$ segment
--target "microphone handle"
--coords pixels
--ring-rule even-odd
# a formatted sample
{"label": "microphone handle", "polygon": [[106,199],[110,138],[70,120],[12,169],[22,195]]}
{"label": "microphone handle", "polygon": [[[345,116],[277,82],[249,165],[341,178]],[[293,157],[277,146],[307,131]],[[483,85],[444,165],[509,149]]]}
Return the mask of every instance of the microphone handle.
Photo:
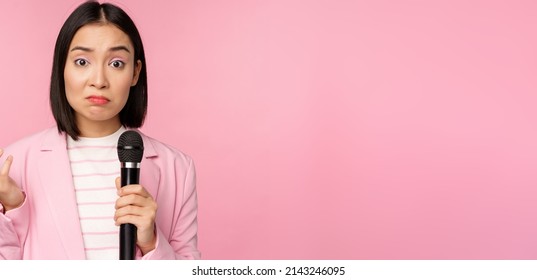
{"label": "microphone handle", "polygon": [[[134,225],[129,223],[127,224],[120,224],[120,260],[134,260],[136,251],[137,227]],[[128,185],[135,184],[139,184],[140,168],[127,168],[121,167],[121,187]]]}

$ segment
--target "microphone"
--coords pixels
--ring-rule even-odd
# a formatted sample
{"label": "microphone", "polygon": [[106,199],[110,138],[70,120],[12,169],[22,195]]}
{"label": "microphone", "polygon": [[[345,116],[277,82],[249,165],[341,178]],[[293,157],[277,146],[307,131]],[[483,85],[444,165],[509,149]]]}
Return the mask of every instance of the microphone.
{"label": "microphone", "polygon": [[[143,142],[140,134],[135,131],[126,131],[120,135],[117,146],[118,156],[121,166],[121,187],[133,184],[139,184],[140,165],[143,155]],[[135,258],[137,236],[136,235],[137,229],[135,225],[129,223],[120,225],[120,260],[134,260]]]}

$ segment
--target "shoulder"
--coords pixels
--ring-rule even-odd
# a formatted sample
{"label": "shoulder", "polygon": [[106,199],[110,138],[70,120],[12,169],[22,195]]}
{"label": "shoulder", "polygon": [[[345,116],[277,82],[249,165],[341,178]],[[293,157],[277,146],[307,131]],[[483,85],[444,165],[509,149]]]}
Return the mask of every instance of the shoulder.
{"label": "shoulder", "polygon": [[62,137],[65,138],[62,134],[59,133],[57,127],[54,126],[49,128],[22,138],[6,147],[6,153],[24,153],[25,151],[40,150],[45,146],[61,142]]}

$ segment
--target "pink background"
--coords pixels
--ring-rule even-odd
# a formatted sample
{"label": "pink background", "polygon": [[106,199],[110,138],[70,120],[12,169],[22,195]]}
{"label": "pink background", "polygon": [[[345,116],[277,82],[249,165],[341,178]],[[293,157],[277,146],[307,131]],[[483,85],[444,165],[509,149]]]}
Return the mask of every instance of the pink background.
{"label": "pink background", "polygon": [[[147,52],[150,94],[149,115],[143,131],[186,152],[195,159],[198,173],[199,211],[199,245],[205,259],[537,259],[537,251],[537,1],[422,0],[340,1],[319,0],[125,1],[114,2],[127,10],[140,28]],[[54,41],[63,21],[81,1],[3,1],[0,22],[0,147],[54,124],[48,106],[48,89]]]}

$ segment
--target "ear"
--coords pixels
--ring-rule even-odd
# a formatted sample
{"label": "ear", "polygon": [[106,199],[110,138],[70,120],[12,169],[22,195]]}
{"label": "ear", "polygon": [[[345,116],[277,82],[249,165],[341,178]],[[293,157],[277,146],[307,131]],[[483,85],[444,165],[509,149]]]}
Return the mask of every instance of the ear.
{"label": "ear", "polygon": [[141,70],[143,66],[142,67],[142,63],[139,59],[136,63],[134,70],[132,84],[131,82],[131,86],[135,86],[137,84]]}

